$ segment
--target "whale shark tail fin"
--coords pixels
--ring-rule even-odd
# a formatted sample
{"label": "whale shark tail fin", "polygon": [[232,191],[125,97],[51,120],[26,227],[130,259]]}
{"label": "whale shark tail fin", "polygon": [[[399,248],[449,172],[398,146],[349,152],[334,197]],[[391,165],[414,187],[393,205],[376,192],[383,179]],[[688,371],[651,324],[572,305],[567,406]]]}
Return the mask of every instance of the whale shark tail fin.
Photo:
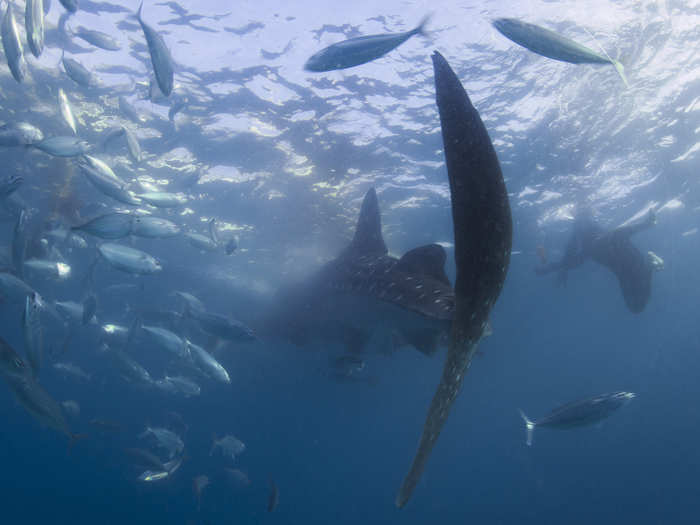
{"label": "whale shark tail fin", "polygon": [[528,418],[523,411],[519,409],[519,412],[525,424],[526,428],[526,444],[530,447],[532,444],[534,431],[535,427],[535,423]]}

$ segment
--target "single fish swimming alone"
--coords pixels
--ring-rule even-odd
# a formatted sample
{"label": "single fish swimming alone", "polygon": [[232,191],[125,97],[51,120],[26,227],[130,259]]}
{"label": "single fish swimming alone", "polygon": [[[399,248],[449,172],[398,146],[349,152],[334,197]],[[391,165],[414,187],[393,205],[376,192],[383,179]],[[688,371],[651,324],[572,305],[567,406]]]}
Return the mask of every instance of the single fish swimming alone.
{"label": "single fish swimming alone", "polygon": [[493,26],[502,34],[514,42],[531,51],[545,57],[560,61],[576,64],[588,63],[593,64],[612,64],[626,85],[627,81],[624,72],[624,66],[618,61],[613,59],[608,56],[604,56],[574,41],[542,27],[510,18],[501,18],[493,21]]}
{"label": "single fish swimming alone", "polygon": [[316,72],[322,72],[349,68],[366,63],[379,58],[393,50],[416,34],[426,36],[425,26],[430,17],[425,17],[417,27],[412,30],[404,32],[372,35],[353,38],[333,44],[318,52],[308,59],[304,67],[307,71]]}
{"label": "single fish swimming alone", "polygon": [[572,402],[556,408],[547,415],[532,422],[520,409],[520,414],[526,424],[526,441],[528,446],[532,445],[534,431],[536,427],[543,427],[561,429],[571,429],[594,424],[609,416],[614,412],[625,405],[635,397],[634,393],[621,391],[610,393]]}
{"label": "single fish swimming alone", "polygon": [[173,63],[168,49],[162,37],[151,27],[143,21],[141,16],[143,5],[142,1],[137,13],[137,18],[141,26],[146,39],[156,79],[161,92],[167,97],[171,94],[173,87]]}

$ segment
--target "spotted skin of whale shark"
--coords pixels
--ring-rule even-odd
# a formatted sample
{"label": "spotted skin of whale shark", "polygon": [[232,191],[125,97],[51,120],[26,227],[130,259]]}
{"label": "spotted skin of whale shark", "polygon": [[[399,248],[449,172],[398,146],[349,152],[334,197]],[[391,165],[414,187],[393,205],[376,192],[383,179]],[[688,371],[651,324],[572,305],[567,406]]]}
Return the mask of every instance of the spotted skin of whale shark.
{"label": "spotted skin of whale shark", "polygon": [[305,346],[317,343],[340,343],[349,353],[361,353],[374,333],[381,330],[399,336],[399,340],[413,346],[427,355],[433,355],[440,342],[446,342],[455,309],[454,292],[444,270],[446,255],[442,246],[432,244],[415,248],[398,258],[389,255],[381,231],[381,219],[376,191],[372,187],[364,198],[353,241],[339,256],[326,264],[315,274],[302,282],[279,291],[275,301],[278,310],[265,321],[264,332],[273,333],[298,346]]}
{"label": "spotted skin of whale shark", "polygon": [[506,189],[499,162],[485,126],[456,75],[443,56],[436,52],[432,55],[435,77],[436,97],[441,123],[446,163],[451,193],[451,200],[455,240],[456,277],[455,286],[455,312],[451,325],[447,357],[440,382],[430,405],[416,454],[399,490],[395,503],[400,508],[408,502],[425,468],[432,450],[447,420],[450,409],[455,400],[487,324],[490,311],[499,296],[508,270],[512,243],[512,218]]}

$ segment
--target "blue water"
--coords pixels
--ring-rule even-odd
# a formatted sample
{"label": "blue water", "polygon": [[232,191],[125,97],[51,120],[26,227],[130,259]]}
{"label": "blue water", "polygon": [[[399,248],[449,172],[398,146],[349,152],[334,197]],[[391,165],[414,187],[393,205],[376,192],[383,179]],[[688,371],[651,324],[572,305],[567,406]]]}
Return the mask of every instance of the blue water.
{"label": "blue water", "polygon": [[[187,231],[206,234],[208,220],[216,218],[221,237],[237,239],[236,253],[203,253],[181,238],[116,240],[155,255],[165,268],[157,275],[131,276],[99,261],[90,288],[98,297],[98,325],[77,329],[64,357],[51,356],[64,344],[66,329],[44,314],[47,356],[39,381],[57,401],[77,400],[81,415],[68,418],[72,431],[88,435],[70,447],[64,436],[39,424],[0,386],[0,496],[3,523],[307,523],[472,523],[485,524],[696,523],[699,509],[698,469],[700,336],[697,322],[698,130],[698,14],[691,1],[609,1],[401,2],[244,2],[236,6],[213,0],[145,4],[144,19],[162,34],[175,60],[175,88],[169,101],[149,100],[147,86],[152,69],[142,33],[132,16],[138,3],[82,2],[72,17],[54,0],[47,16],[46,49],[39,60],[27,54],[29,78],[21,85],[0,65],[0,122],[30,121],[47,136],[70,134],[55,103],[59,86],[65,90],[78,119],[78,132],[136,193],[156,189],[181,193],[189,202],[173,210],[143,210],[171,219]],[[376,186],[386,241],[392,255],[435,241],[447,247],[447,274],[455,280],[450,205],[429,53],[439,49],[454,67],[486,124],[503,167],[514,219],[513,255],[505,286],[491,316],[494,334],[484,339],[417,489],[405,509],[395,509],[394,498],[416,448],[425,415],[442,370],[445,348],[431,359],[407,347],[388,356],[383,340],[373,340],[366,353],[366,381],[336,381],[329,372],[329,359],[339,348],[304,348],[261,341],[228,344],[215,354],[232,378],[229,386],[194,374],[202,394],[187,398],[124,382],[100,348],[100,324],[130,324],[137,314],[182,308],[171,292],[188,290],[211,310],[255,326],[278,287],[309,275],[350,242],[363,193]],[[541,249],[552,261],[561,257],[578,204],[589,206],[607,229],[655,208],[659,224],[633,237],[634,245],[662,256],[666,268],[654,274],[651,301],[641,315],[628,312],[613,274],[591,261],[569,274],[567,287],[533,273]],[[74,225],[98,214],[127,209],[92,188],[71,160],[54,158],[29,148],[4,148],[2,175],[20,174],[25,180],[0,218],[1,266],[7,269],[16,208],[28,210],[30,240],[39,241],[52,228]],[[505,40],[488,22],[503,15],[541,24],[624,61],[631,86],[626,89],[612,67],[576,66],[543,59]],[[412,29],[427,12],[433,12],[429,38],[415,37],[383,59],[341,72],[314,74],[303,71],[304,60],[321,48],[351,36]],[[616,390],[634,391],[636,400],[600,424],[568,431],[538,429],[529,448],[518,409],[535,418],[566,402]],[[167,480],[144,484],[123,450],[147,445],[139,436],[147,426],[166,426],[173,411],[186,423],[184,464]],[[71,264],[71,276],[62,282],[27,270],[26,281],[48,301],[82,300],[99,239],[86,236],[87,248],[72,247],[48,236],[49,257]],[[156,378],[186,372],[165,353],[142,340],[128,352]],[[3,298],[0,308],[0,336],[22,354],[21,305]],[[99,87],[78,88],[58,66],[62,48],[99,77]],[[138,136],[145,159],[133,164],[122,142],[101,146],[108,129],[125,124]],[[69,35],[79,25],[111,34],[123,45],[118,53],[97,49]],[[236,435],[247,447],[235,461],[210,453],[214,437]],[[91,376],[82,381],[54,370],[54,361],[74,362]],[[251,485],[237,488],[225,477],[224,466],[247,472]],[[118,111],[117,96],[125,96],[142,118],[136,123]],[[105,288],[118,282],[138,285],[129,295],[108,294]],[[192,480],[201,474],[210,478],[198,504]],[[271,479],[279,489],[279,507],[267,512]],[[24,41],[24,1],[12,6]],[[89,422],[95,418],[117,423],[118,430],[102,430]],[[169,105],[186,102],[172,123],[168,118]]]}

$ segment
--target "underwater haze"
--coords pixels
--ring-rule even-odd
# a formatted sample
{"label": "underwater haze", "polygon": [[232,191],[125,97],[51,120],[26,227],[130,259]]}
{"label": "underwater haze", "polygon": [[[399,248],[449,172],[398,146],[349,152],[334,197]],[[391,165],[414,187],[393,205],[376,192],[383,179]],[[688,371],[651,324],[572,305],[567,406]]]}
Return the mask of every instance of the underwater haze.
{"label": "underwater haze", "polygon": [[[17,0],[1,6],[3,54],[0,65],[0,411],[0,485],[3,523],[197,524],[458,523],[488,524],[695,523],[700,512],[700,408],[700,334],[698,330],[700,193],[700,10],[693,0],[618,0],[376,2],[145,0],[138,20],[139,2],[79,1],[73,13],[69,1],[44,0],[44,49],[34,57],[25,13],[37,0]],[[514,221],[509,273],[476,356],[416,489],[404,509],[395,505],[445,362],[450,321],[402,293],[388,299],[376,271],[409,267],[411,249],[432,245],[417,274],[451,305],[456,271],[452,206],[430,54],[437,50],[448,60],[482,118],[500,161]],[[538,270],[567,257],[584,215],[602,231],[619,232],[632,223],[645,225],[623,247],[653,264],[650,298],[634,312],[624,287],[626,268],[600,262],[623,245],[541,276]],[[509,17],[542,26],[624,64],[627,85],[610,64],[573,64],[540,56],[503,36],[491,22]],[[324,48],[355,37],[411,32],[429,14],[423,33],[411,34],[379,58],[352,67],[310,72],[307,61]],[[371,188],[375,188],[383,238],[387,248],[360,286],[366,252],[341,268],[371,222]],[[590,416],[593,397],[611,392],[634,392],[633,401]],[[26,71],[20,83],[11,69],[13,35],[6,9],[13,14]],[[29,124],[47,140],[16,134],[20,123]],[[568,417],[566,424],[546,424],[559,407]],[[520,409],[535,425],[530,447]],[[174,72],[171,94],[166,90],[169,65]],[[70,74],[72,59],[84,68]]]}

